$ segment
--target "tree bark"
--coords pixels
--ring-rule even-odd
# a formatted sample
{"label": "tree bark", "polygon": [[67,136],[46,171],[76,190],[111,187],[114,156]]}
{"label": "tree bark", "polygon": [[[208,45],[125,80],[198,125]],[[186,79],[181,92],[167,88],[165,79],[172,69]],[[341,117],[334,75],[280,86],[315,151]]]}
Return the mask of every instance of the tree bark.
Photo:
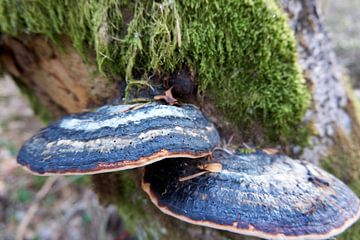
{"label": "tree bark", "polygon": [[302,157],[310,160],[318,164],[320,159],[329,154],[329,148],[333,147],[339,140],[336,136],[336,132],[340,131],[349,138],[355,126],[359,124],[352,114],[355,110],[351,102],[349,95],[347,83],[339,70],[327,31],[323,24],[322,15],[316,1],[309,0],[293,1],[282,0],[281,5],[289,17],[289,22],[294,32],[298,42],[298,51],[300,63],[307,83],[310,87],[312,95],[312,108],[307,111],[304,121],[312,122],[315,129],[316,135],[311,136],[311,146],[305,149]]}
{"label": "tree bark", "polygon": [[[359,125],[354,102],[351,97],[350,88],[339,72],[331,45],[315,0],[281,0],[280,5],[289,16],[289,24],[293,30],[298,44],[298,56],[302,71],[312,95],[312,104],[304,117],[304,122],[311,125],[312,131],[310,138],[310,144],[304,148],[298,146],[288,145],[293,154],[318,164],[322,163],[323,159],[331,159],[327,166],[332,170],[339,165],[345,164],[344,170],[339,173],[335,171],[342,179],[351,184],[359,179],[357,168],[360,164],[351,160],[345,163],[338,160],[339,154],[356,158],[360,155],[357,150],[360,142]],[[110,79],[98,72],[95,62],[95,53],[88,55],[85,64],[80,55],[74,48],[70,40],[65,35],[61,39],[62,45],[54,43],[44,35],[36,34],[22,34],[16,37],[2,34],[0,45],[0,63],[4,71],[10,74],[20,86],[27,88],[38,100],[37,104],[48,110],[56,118],[68,113],[78,112],[91,107],[102,105],[108,100],[119,96],[121,91],[120,86],[115,78]],[[104,203],[113,203],[117,204],[126,221],[133,221],[131,228],[141,238],[170,239],[224,239],[228,238],[239,239],[248,239],[243,237],[194,226],[180,222],[162,214],[152,206],[140,189],[139,182],[139,172],[135,170],[127,173],[104,174],[94,176],[94,190],[98,192]],[[225,124],[212,113],[211,119],[218,123],[226,134],[237,128],[230,124]],[[208,113],[217,111],[211,103],[205,103],[204,111]],[[103,187],[109,184],[117,187],[110,189]],[[138,208],[134,211],[130,209],[134,204]],[[129,185],[135,187],[130,192]]]}

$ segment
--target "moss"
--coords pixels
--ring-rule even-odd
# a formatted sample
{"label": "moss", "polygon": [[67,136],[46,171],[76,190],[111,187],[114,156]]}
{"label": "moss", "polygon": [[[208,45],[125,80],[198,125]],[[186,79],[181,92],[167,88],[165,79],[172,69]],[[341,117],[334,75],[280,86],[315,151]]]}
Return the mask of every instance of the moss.
{"label": "moss", "polygon": [[20,1],[4,0],[0,2],[0,32],[16,36],[21,33],[37,33],[46,35],[55,42],[60,43],[59,35],[66,34],[71,38],[74,46],[84,58],[86,61],[86,53],[87,49],[95,50],[98,64],[100,69],[110,58],[111,52],[116,52],[116,44],[110,44],[123,28],[122,14],[121,9],[125,8],[129,1],[105,0],[94,0],[90,1],[86,0],[46,0]]}
{"label": "moss", "polygon": [[[171,239],[177,240],[184,239],[192,239],[188,231],[190,229],[197,231],[203,228],[185,223],[168,216],[164,214],[152,204],[144,192],[139,185],[141,174],[136,170],[129,170],[113,173],[93,175],[92,180],[94,189],[103,204],[114,203],[119,207],[119,213],[128,231],[139,240],[143,240],[154,239],[154,240]],[[112,188],[104,188],[104,186],[117,186]]]}
{"label": "moss", "polygon": [[[271,133],[288,135],[289,131],[300,122],[309,100],[309,95],[303,83],[296,57],[295,41],[289,28],[286,19],[273,1],[267,1],[255,0],[253,1],[214,1],[208,2],[180,1],[176,4],[143,3],[136,6],[134,19],[128,29],[128,34],[125,39],[126,53],[123,57],[123,64],[127,63],[126,68],[126,78],[131,81],[135,74],[149,75],[157,71],[170,72],[182,64],[189,65],[195,70],[200,81],[200,90],[204,91],[223,112],[226,117],[238,125],[247,124],[254,121],[260,121]],[[178,40],[181,32],[181,41]]]}
{"label": "moss", "polygon": [[286,135],[300,122],[310,97],[303,83],[296,57],[295,42],[284,15],[277,6],[275,0],[261,0],[193,1],[189,0],[177,1],[139,1],[135,4],[129,1],[105,0],[78,0],[46,0],[22,1],[2,0],[0,4],[0,32],[16,35],[22,32],[44,34],[57,42],[59,34],[68,34],[77,50],[86,58],[88,49],[95,50],[98,68],[109,77],[118,76],[128,82],[128,89],[147,84],[148,77],[155,73],[171,72],[185,65],[190,65],[200,82],[200,89],[212,98],[213,102],[222,110],[225,117],[239,126],[246,126],[249,122],[259,121],[265,126],[271,136]]}
{"label": "moss", "polygon": [[217,104],[232,121],[240,124],[259,120],[276,135],[281,134],[287,135],[289,130],[301,121],[308,99],[307,91],[302,83],[300,71],[296,61],[296,50],[294,40],[285,18],[275,4],[271,1],[223,1],[203,6],[192,6],[188,4],[187,9],[198,12],[196,17],[190,15],[185,21],[189,23],[188,34],[190,45],[188,55],[193,51],[194,58],[189,62],[198,62],[196,69],[202,82],[201,86],[204,90],[208,89]]}
{"label": "moss", "polygon": [[118,206],[122,206],[119,208],[119,212],[128,230],[135,236],[139,239],[160,239],[161,234],[159,231],[160,227],[158,221],[153,221],[153,217],[147,213],[144,207],[149,204],[144,194],[139,192],[140,187],[136,183],[137,181],[134,172],[132,173],[124,173],[117,174],[117,182],[122,184],[116,184],[119,188],[116,197],[116,202]]}
{"label": "moss", "polygon": [[241,154],[249,154],[257,152],[256,151],[256,150],[254,147],[253,149],[249,148],[240,148],[236,150]]}

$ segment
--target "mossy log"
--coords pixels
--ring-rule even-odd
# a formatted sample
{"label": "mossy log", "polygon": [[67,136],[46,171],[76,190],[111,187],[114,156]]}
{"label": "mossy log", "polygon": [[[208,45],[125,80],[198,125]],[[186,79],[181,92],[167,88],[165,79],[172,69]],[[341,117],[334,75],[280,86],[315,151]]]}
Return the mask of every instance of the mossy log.
{"label": "mossy log", "polygon": [[[199,1],[127,1],[105,0],[58,1],[54,0],[19,1],[3,0],[0,4],[0,64],[3,71],[10,74],[22,90],[30,99],[35,112],[46,122],[68,113],[78,112],[104,103],[118,97],[128,101],[140,90],[145,89],[156,80],[164,86],[183,73],[179,80],[190,79],[196,89],[181,100],[191,102],[201,107],[207,116],[216,123],[224,139],[229,139],[233,136],[231,144],[238,146],[244,142],[259,147],[280,146],[283,151],[325,166],[345,181],[359,193],[360,175],[359,149],[360,145],[357,103],[352,97],[351,89],[338,71],[333,53],[315,0],[281,1],[266,1],[260,0],[238,1],[234,0],[205,2]],[[141,239],[187,239],[244,239],[243,237],[190,225],[164,215],[154,208],[139,187],[139,171],[133,171],[97,175],[93,177],[94,188],[104,203],[116,203],[131,231]],[[344,239],[356,239],[360,234],[360,227],[356,225],[344,234]]]}

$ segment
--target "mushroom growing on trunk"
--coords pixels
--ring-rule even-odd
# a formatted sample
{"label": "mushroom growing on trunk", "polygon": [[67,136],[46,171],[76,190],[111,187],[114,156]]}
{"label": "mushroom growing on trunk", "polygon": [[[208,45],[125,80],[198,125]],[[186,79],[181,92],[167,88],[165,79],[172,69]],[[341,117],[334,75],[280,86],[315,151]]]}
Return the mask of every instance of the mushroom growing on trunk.
{"label": "mushroom growing on trunk", "polygon": [[115,171],[139,167],[167,158],[178,157],[197,158],[209,155],[212,149],[219,144],[219,136],[213,124],[209,122],[199,110],[194,105],[184,105],[180,107],[171,106],[158,103],[148,103],[146,104],[123,105],[113,106],[109,105],[101,107],[96,111],[70,115],[42,130],[28,141],[21,149],[18,156],[18,162],[34,173],[43,175],[58,174],[91,174]]}
{"label": "mushroom growing on trunk", "polygon": [[[190,223],[258,237],[268,239],[327,239],[339,234],[359,219],[360,211],[360,202],[356,195],[342,182],[330,174],[308,162],[292,159],[284,155],[271,155],[261,151],[232,154],[222,149],[215,149],[211,158],[185,159],[168,159],[145,167],[145,171],[142,183],[143,190],[149,195],[152,202],[164,213]],[[221,165],[217,170],[206,171],[203,166],[208,167],[212,164]],[[183,180],[185,176],[194,176],[189,179]],[[197,173],[206,173],[198,176]]]}
{"label": "mushroom growing on trunk", "polygon": [[283,155],[271,154],[261,151],[245,154],[235,154],[219,148],[220,142],[219,134],[213,124],[209,122],[199,109],[192,105],[173,106],[156,103],[130,105],[104,106],[93,112],[70,115],[44,129],[24,144],[18,156],[18,162],[37,174],[90,174],[122,170],[150,165],[146,167],[141,187],[149,196],[152,202],[163,212],[186,222],[242,234],[272,239],[325,239],[337,235],[357,221],[360,215],[360,202],[356,195],[342,182],[328,173],[309,163],[293,160]]}

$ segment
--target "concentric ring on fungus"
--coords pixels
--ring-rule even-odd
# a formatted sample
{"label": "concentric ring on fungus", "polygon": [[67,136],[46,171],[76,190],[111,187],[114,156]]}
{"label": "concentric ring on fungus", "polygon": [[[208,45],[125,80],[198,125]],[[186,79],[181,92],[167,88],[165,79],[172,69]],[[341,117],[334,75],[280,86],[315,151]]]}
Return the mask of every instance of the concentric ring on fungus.
{"label": "concentric ring on fungus", "polygon": [[284,155],[271,155],[263,152],[231,154],[222,150],[215,150],[211,159],[206,158],[194,159],[169,159],[145,167],[142,185],[143,190],[148,194],[151,200],[162,212],[189,223],[267,239],[327,239],[339,234],[359,219],[360,211],[360,203],[358,197],[343,183],[332,175],[309,163],[292,159]]}
{"label": "concentric ring on fungus", "polygon": [[207,120],[198,108],[192,105],[185,104],[180,107],[166,105],[155,102],[153,103],[115,106],[107,105],[95,111],[69,115],[43,129],[22,146],[17,159],[18,163],[25,167],[33,173],[45,175],[62,174],[90,174],[108,172],[140,167],[167,158],[179,157],[190,158],[197,158],[209,155],[214,147],[219,143],[219,136],[213,124]]}

